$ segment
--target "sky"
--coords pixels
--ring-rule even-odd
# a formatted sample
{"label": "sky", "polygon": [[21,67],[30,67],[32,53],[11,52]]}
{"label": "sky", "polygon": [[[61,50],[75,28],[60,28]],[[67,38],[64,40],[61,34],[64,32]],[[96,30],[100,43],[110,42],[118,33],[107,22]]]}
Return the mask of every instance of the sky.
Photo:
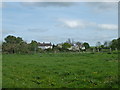
{"label": "sky", "polygon": [[22,37],[26,42],[30,42],[31,40],[35,40],[39,42],[50,42],[55,44],[59,43],[64,42],[69,38],[75,41],[83,42],[87,42],[94,47],[99,40],[102,44],[106,41],[110,41],[114,39],[118,38],[118,3],[112,2],[4,2],[2,6],[0,4],[0,8],[2,8],[2,16],[1,15],[0,21],[2,17],[2,41],[5,37],[9,35],[13,35],[17,37]]}

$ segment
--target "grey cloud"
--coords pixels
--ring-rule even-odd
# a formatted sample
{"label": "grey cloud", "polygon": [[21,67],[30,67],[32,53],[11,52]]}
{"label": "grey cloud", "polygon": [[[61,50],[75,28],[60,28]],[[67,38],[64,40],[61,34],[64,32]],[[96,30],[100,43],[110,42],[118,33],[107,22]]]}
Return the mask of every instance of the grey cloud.
{"label": "grey cloud", "polygon": [[74,5],[74,2],[25,2],[21,4],[25,6],[30,6],[35,7],[33,6],[40,7],[69,7]]}
{"label": "grey cloud", "polygon": [[16,32],[13,30],[2,30],[2,33],[3,35],[12,34]]}
{"label": "grey cloud", "polygon": [[0,4],[0,8],[4,7],[3,6],[1,1]]}
{"label": "grey cloud", "polygon": [[86,21],[82,20],[78,20],[72,19],[73,20],[69,19],[60,19],[57,21],[61,23],[55,26],[66,27],[70,29],[81,29],[92,28],[100,30],[117,30],[118,28],[119,27],[115,24],[99,24],[95,22]]}
{"label": "grey cloud", "polygon": [[29,32],[44,32],[48,31],[48,29],[44,29],[32,28],[33,29],[28,29]]}
{"label": "grey cloud", "polygon": [[109,10],[117,10],[118,6],[117,2],[90,2],[85,4],[88,5],[86,6],[93,8],[93,10],[99,12]]}
{"label": "grey cloud", "polygon": [[66,41],[69,37],[64,36],[50,35],[43,35],[45,36],[36,35],[35,39],[40,42],[51,42],[55,44],[56,44]]}

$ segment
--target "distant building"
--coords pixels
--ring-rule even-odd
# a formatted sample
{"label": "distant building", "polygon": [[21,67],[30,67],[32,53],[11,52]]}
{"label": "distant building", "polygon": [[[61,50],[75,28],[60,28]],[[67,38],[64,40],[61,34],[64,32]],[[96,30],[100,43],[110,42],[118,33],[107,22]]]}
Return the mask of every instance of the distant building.
{"label": "distant building", "polygon": [[54,46],[50,43],[46,43],[44,42],[42,43],[38,43],[38,48],[45,49],[52,49],[53,47]]}
{"label": "distant building", "polygon": [[69,48],[67,49],[70,50],[77,51],[84,50],[85,50],[85,48],[82,44],[80,45],[74,44]]}
{"label": "distant building", "polygon": [[83,47],[81,47],[82,50],[86,50],[85,49],[84,45]]}
{"label": "distant building", "polygon": [[79,51],[79,46],[75,45],[76,46],[70,46],[72,47],[68,48],[68,50]]}
{"label": "distant building", "polygon": [[63,43],[59,44],[57,44],[57,47],[62,48],[62,45]]}
{"label": "distant building", "polygon": [[[85,50],[85,46],[82,44],[78,45],[75,43],[70,45],[72,46],[71,47],[66,49],[76,51]],[[57,47],[62,48],[62,45],[63,43],[59,44],[57,44]],[[67,43],[67,42],[66,41],[66,43]]]}

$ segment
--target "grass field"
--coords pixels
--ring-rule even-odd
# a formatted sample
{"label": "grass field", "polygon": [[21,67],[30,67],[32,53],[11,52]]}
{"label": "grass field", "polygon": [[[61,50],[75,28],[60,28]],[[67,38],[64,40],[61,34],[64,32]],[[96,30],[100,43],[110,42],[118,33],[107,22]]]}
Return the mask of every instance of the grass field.
{"label": "grass field", "polygon": [[57,54],[42,54],[28,55],[6,54],[3,55],[3,88],[112,88],[117,88],[118,86],[118,65],[117,54],[98,53],[94,54],[90,53],[68,53],[70,54],[64,53],[59,53]]}
{"label": "grass field", "polygon": [[0,52],[0,88],[2,88],[2,54]]}

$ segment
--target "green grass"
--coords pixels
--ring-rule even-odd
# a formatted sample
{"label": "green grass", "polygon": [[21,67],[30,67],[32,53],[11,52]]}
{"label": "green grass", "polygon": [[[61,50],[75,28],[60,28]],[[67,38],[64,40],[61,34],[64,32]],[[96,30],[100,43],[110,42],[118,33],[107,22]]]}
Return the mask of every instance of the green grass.
{"label": "green grass", "polygon": [[39,54],[31,55],[27,55],[7,54],[9,55],[4,54],[3,57],[3,88],[117,88],[118,86],[118,65],[117,54],[97,53],[96,54],[86,53],[78,54],[80,53],[68,53],[70,54],[64,53],[59,53],[57,54]]}
{"label": "green grass", "polygon": [[2,88],[2,54],[0,52],[0,88]]}

